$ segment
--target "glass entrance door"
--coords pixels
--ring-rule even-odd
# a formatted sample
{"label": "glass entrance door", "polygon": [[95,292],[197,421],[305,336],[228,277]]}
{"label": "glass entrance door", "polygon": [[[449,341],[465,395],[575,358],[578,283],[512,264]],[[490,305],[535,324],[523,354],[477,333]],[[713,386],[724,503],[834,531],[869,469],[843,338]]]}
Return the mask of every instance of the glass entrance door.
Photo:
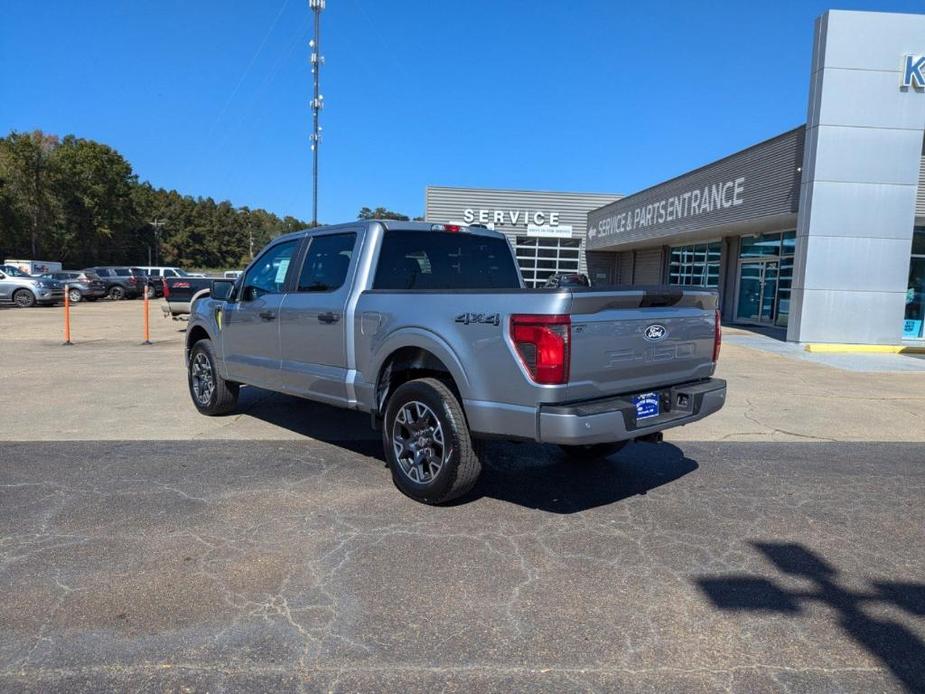
{"label": "glass entrance door", "polygon": [[780,268],[778,260],[741,260],[739,268],[739,282],[736,320],[774,325],[777,312],[777,299]]}

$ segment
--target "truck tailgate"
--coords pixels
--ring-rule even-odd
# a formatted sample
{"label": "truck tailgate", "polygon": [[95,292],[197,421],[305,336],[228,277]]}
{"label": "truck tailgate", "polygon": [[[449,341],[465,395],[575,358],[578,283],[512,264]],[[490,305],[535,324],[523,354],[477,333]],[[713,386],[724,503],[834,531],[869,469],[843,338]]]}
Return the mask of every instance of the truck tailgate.
{"label": "truck tailgate", "polygon": [[710,291],[660,287],[605,290],[572,290],[571,319],[572,323],[571,366],[568,393],[569,400],[579,400],[642,391],[709,377],[714,371],[713,358],[717,293]]}

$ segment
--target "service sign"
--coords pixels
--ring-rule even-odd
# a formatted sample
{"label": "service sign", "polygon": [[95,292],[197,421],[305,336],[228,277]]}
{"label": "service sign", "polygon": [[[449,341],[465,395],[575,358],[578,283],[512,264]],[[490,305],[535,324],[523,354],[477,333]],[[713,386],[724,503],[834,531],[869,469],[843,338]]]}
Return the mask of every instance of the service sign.
{"label": "service sign", "polygon": [[560,227],[559,222],[560,213],[555,211],[520,209],[480,209],[466,208],[463,213],[463,219],[466,224],[480,224],[487,225],[521,227]]}
{"label": "service sign", "polygon": [[531,224],[527,226],[527,237],[552,238],[571,238],[573,233],[573,227],[570,225],[560,225],[556,226],[544,225],[540,226]]}

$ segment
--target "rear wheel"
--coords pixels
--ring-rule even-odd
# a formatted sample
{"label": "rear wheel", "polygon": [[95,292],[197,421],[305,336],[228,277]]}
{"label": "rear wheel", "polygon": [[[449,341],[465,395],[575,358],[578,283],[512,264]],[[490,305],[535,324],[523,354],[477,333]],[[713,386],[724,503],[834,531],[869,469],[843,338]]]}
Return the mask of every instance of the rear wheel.
{"label": "rear wheel", "polygon": [[13,295],[13,300],[16,306],[23,308],[28,308],[34,306],[36,303],[36,297],[32,292],[26,289],[19,289]]}
{"label": "rear wheel", "polygon": [[408,382],[399,387],[388,401],[383,424],[383,442],[385,455],[395,484],[403,493],[415,500],[429,504],[440,504],[462,496],[472,489],[481,473],[480,443],[472,440],[460,403],[447,385],[437,379],[425,378]]}
{"label": "rear wheel", "polygon": [[80,291],[76,289],[69,289],[68,292],[68,298],[70,303],[78,303],[83,299],[82,295]]}
{"label": "rear wheel", "polygon": [[622,450],[628,442],[626,441],[573,446],[567,445],[560,445],[559,448],[564,453],[566,458],[574,462],[593,461],[608,457]]}
{"label": "rear wheel", "polygon": [[225,380],[218,372],[212,344],[210,340],[204,339],[195,343],[191,350],[188,368],[188,380],[189,390],[194,404],[201,413],[211,416],[227,414],[235,408],[239,392],[239,385]]}
{"label": "rear wheel", "polygon": [[114,301],[118,301],[124,299],[125,295],[125,291],[122,287],[118,286],[112,286],[109,291],[108,295],[110,299]]}

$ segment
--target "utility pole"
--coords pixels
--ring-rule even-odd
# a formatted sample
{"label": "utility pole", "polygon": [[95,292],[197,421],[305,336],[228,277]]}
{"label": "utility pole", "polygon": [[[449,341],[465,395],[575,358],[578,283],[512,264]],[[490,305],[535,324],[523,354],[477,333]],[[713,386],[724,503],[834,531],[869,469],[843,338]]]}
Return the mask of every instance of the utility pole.
{"label": "utility pole", "polygon": [[308,43],[311,50],[310,59],[313,77],[313,97],[311,104],[313,124],[312,133],[310,137],[313,156],[313,177],[312,226],[318,226],[318,153],[322,129],[319,123],[320,111],[323,107],[323,96],[319,93],[320,69],[325,60],[320,54],[320,19],[321,11],[325,9],[326,0],[309,0],[309,7],[313,13],[314,27],[314,38]]}
{"label": "utility pole", "polygon": [[[154,228],[155,249],[154,250],[155,266],[159,265],[159,231],[167,222],[156,217],[156,218],[148,223]],[[149,266],[151,266],[151,252],[149,248]]]}

